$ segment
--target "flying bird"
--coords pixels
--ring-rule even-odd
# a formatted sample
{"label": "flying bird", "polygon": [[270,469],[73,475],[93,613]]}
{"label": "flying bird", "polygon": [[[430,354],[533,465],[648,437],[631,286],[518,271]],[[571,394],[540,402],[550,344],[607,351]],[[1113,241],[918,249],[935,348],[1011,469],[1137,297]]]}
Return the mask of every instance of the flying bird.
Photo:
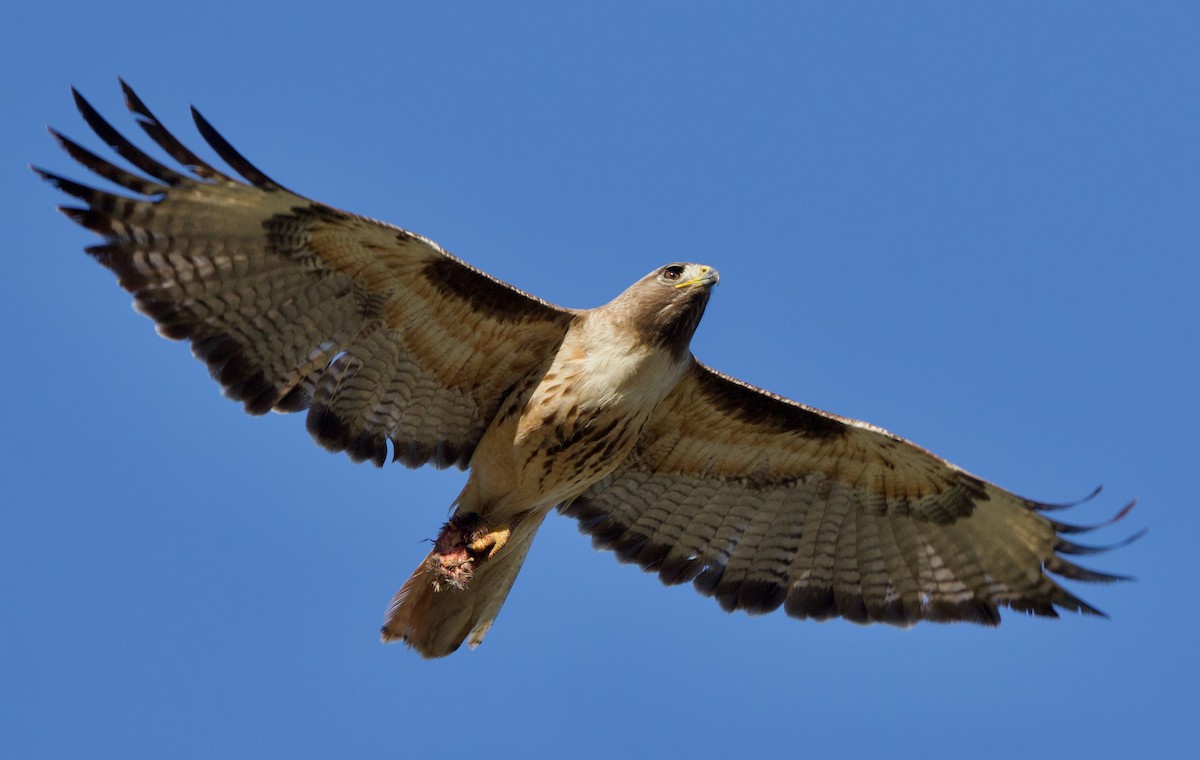
{"label": "flying bird", "polygon": [[654,269],[604,306],[583,310],[558,307],[491,277],[414,232],[323,205],[284,188],[245,159],[193,108],[199,133],[240,179],[208,164],[175,138],[122,80],[126,104],[140,128],[179,166],[167,166],[126,139],[73,89],[85,122],[131,169],[50,130],[71,158],[128,193],[97,189],[40,169],[34,170],[81,204],[60,210],[104,240],[86,251],[112,272],[163,337],[186,341],[227,395],[253,414],[307,411],[307,429],[321,446],[361,462],[469,468],[469,476],[430,552],[391,600],[382,628],[383,641],[403,641],[429,658],[481,643],[504,602],[544,518],[554,509],[576,518],[595,545],[658,575],[665,584],[691,583],[726,609],[765,614],[782,606],[791,617],[909,625],[922,620],[999,624],[1001,607],[1056,618],[1056,608],[1101,615],[1050,577],[1105,582],[1124,578],[1080,567],[1064,557],[1113,548],[1078,545],[1066,536],[1099,527],[1064,524],[1044,514],[1062,507],[1017,497],[878,427],[811,408],[727,376],[697,361],[688,347],[720,275],[709,265],[679,262]]}

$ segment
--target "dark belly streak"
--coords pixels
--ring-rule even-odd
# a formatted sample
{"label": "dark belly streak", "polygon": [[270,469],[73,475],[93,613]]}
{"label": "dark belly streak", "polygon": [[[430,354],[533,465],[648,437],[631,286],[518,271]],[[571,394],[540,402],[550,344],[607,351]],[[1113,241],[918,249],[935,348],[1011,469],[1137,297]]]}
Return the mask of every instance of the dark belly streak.
{"label": "dark belly streak", "polygon": [[629,452],[642,428],[645,419],[638,419],[637,415],[627,414],[598,424],[592,423],[579,427],[568,436],[563,437],[562,442],[546,449],[542,467],[544,478],[551,478],[553,471],[559,471],[559,477],[581,485],[601,478],[619,464]]}
{"label": "dark belly streak", "polygon": [[574,492],[583,489],[621,463],[632,447],[645,421],[641,415],[601,413],[581,423],[568,419],[554,426],[543,443],[531,452],[527,465],[532,467],[540,457],[539,488],[544,492]]}

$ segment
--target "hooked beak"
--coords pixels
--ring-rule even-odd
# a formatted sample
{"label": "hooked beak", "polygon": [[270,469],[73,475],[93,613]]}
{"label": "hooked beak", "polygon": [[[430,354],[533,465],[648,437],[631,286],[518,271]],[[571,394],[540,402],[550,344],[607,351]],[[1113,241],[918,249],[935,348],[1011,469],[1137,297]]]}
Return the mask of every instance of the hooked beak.
{"label": "hooked beak", "polygon": [[690,286],[702,285],[711,287],[719,284],[719,272],[715,268],[703,265],[699,267],[699,275],[695,278],[677,283],[673,286],[677,289]]}

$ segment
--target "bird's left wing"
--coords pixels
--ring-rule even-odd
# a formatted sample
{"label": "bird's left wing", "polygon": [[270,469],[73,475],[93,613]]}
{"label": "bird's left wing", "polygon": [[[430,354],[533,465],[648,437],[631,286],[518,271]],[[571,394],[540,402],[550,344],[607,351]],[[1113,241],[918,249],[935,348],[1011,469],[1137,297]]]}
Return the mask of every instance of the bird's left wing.
{"label": "bird's left wing", "polygon": [[242,402],[251,414],[308,410],[308,429],[322,446],[382,465],[389,455],[409,465],[465,466],[502,400],[519,385],[537,376],[567,332],[574,313],[528,295],[473,268],[416,234],[312,201],[283,188],[243,158],[193,109],[196,126],[211,146],[245,181],[232,178],[202,160],[170,134],[123,81],[127,105],[142,128],[181,168],[167,167],[129,142],[76,92],[76,103],[85,120],[106,144],[143,174],[128,171],[51,130],[69,155],[99,176],[130,192],[129,196],[93,188],[39,169],[35,170],[84,205],[61,209],[72,219],[106,239],[87,251],[117,275],[121,286],[134,295],[136,308],[156,321],[160,335],[187,340],[229,397]]}
{"label": "bird's left wing", "polygon": [[1094,552],[1063,537],[1082,528],[1053,521],[1041,514],[1056,506],[1026,500],[971,475],[911,443],[873,426],[820,412],[746,384],[696,363],[651,417],[630,460],[560,510],[575,517],[597,545],[658,574],[666,584],[690,582],[703,593],[715,596],[725,609],[762,613],[783,605],[791,616],[821,619],[839,615],[853,621],[908,625],[922,619],[998,624],[1000,606],[1055,617],[1055,607],[1100,614],[1050,578],[1046,571],[1072,579],[1101,582],[1120,578],[1080,568],[1059,555]]}

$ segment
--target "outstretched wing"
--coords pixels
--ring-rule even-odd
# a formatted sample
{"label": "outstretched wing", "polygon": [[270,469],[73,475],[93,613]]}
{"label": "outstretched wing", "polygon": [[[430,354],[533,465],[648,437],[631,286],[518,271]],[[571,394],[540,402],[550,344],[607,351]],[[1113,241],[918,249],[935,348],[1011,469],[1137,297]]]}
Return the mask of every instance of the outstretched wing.
{"label": "outstretched wing", "polygon": [[574,313],[532,297],[465,264],[426,239],[402,229],[325,206],[284,189],[244,159],[193,109],[196,126],[211,146],[245,181],[236,180],[207,164],[171,135],[123,81],[126,102],[144,132],[187,171],[167,167],[129,142],[75,92],[76,103],[85,120],[103,141],[144,175],[127,171],[51,130],[68,154],[98,175],[131,192],[131,197],[95,189],[41,170],[36,171],[85,205],[61,209],[72,219],[106,239],[87,251],[117,275],[121,286],[134,295],[137,309],[154,319],[162,336],[191,340],[192,349],[231,398],[243,402],[248,413],[308,411],[307,428],[324,447],[383,465],[391,441],[394,458],[408,465],[464,466],[504,397],[548,362],[566,333]]}
{"label": "outstretched wing", "polygon": [[782,605],[792,617],[822,619],[839,615],[853,621],[908,625],[922,619],[998,624],[1000,605],[1044,616],[1057,616],[1055,607],[1102,615],[1058,585],[1045,571],[1086,582],[1121,579],[1078,567],[1059,556],[1097,551],[1068,541],[1062,535],[1088,529],[1049,520],[1040,513],[1058,506],[1027,501],[965,472],[909,442],[875,427],[823,413],[748,385],[695,363],[648,423],[628,463],[560,509],[577,518],[598,547],[613,549],[623,561],[636,562],[669,584],[691,581],[700,592],[716,596],[723,608],[763,614]]}

